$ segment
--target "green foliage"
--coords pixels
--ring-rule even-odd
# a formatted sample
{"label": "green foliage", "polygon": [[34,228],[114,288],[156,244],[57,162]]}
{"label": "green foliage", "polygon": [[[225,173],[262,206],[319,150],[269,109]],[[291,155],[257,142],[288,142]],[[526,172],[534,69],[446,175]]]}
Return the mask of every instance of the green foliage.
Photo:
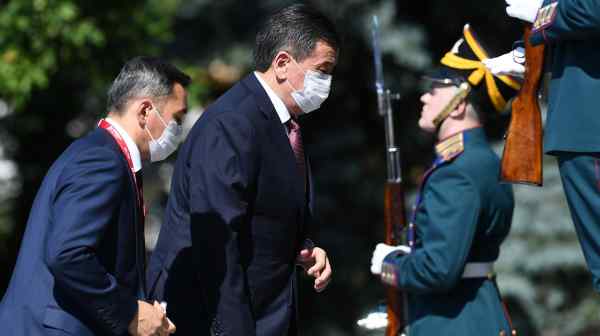
{"label": "green foliage", "polygon": [[113,1],[94,2],[81,0],[11,0],[0,10],[0,97],[8,102],[17,110],[21,110],[27,103],[33,91],[47,88],[51,78],[60,68],[75,65],[85,65],[102,78],[107,72],[100,70],[105,63],[103,59],[97,57],[99,52],[103,50],[114,53],[115,58],[119,61],[118,55],[143,51],[157,51],[152,41],[165,41],[171,37],[169,28],[179,1],[175,0],[161,1],[156,0],[119,2]]}
{"label": "green foliage", "polygon": [[98,46],[104,43],[105,36],[94,23],[92,19],[83,17],[76,3],[68,0],[58,1],[34,0],[36,1],[10,1],[0,12],[0,48],[2,61],[0,65],[0,95],[5,99],[20,107],[26,102],[32,90],[38,88],[43,88],[48,85],[49,75],[57,69],[59,58],[67,61],[75,50],[88,50],[92,46]]}
{"label": "green foliage", "polygon": [[209,99],[212,83],[205,67],[191,64],[184,62],[175,62],[178,67],[192,78],[192,81],[187,90],[188,92],[188,104],[193,107],[202,105]]}

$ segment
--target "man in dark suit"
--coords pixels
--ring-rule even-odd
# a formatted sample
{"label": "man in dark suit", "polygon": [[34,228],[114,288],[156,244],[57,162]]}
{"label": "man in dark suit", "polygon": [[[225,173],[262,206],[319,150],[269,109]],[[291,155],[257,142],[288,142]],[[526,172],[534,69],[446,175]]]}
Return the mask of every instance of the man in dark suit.
{"label": "man in dark suit", "polygon": [[[533,1],[517,0],[507,0],[507,12],[509,16],[533,23],[533,27],[530,42],[534,45],[546,44],[546,66],[551,75],[548,91],[548,109],[544,132],[544,152],[556,157],[571,216],[589,269],[593,278],[593,285],[596,291],[600,292],[600,118],[598,108],[600,85],[600,2],[588,0],[575,1],[537,0]],[[512,57],[516,51],[488,61],[488,67],[495,73],[514,73],[523,75],[525,69],[521,63],[524,59]]]}
{"label": "man in dark suit", "polygon": [[408,302],[408,323],[411,336],[492,335],[511,335],[510,319],[506,317],[494,278],[494,263],[500,253],[500,245],[509,233],[514,205],[512,186],[498,182],[500,162],[487,141],[483,128],[483,122],[504,109],[508,99],[515,94],[520,85],[508,76],[494,76],[482,66],[481,61],[488,58],[488,53],[467,24],[464,29],[462,37],[452,50],[443,57],[441,68],[430,77],[432,88],[420,98],[423,104],[418,127],[436,136],[439,141],[435,147],[436,157],[432,166],[423,176],[410,224],[407,246],[390,246],[379,243],[373,254],[371,271],[380,276],[382,281],[405,292]]}
{"label": "man in dark suit", "polygon": [[0,305],[0,322],[2,335],[21,336],[52,335],[164,335],[174,332],[174,327],[168,320],[160,305],[147,303],[144,285],[144,212],[141,185],[141,159],[156,161],[164,158],[177,147],[181,120],[187,109],[185,86],[189,84],[190,78],[171,65],[155,58],[139,57],[127,62],[111,86],[108,96],[108,117],[100,121],[99,127],[69,146],[51,167],[42,183],[32,207],[16,265],[7,291]]}
{"label": "man in dark suit", "polygon": [[338,39],[333,24],[321,14],[304,5],[295,5],[281,10],[268,19],[257,35],[255,53],[256,71],[240,81],[206,110],[194,126],[178,154],[166,215],[149,268],[148,287],[154,298],[168,301],[170,316],[178,327],[178,335],[219,335],[242,336],[294,335],[296,331],[296,280],[295,265],[300,261],[314,280],[314,290],[322,291],[331,279],[331,269],[325,251],[309,241],[314,189],[307,158],[303,151],[298,117],[317,109],[329,94],[331,75],[337,60]]}

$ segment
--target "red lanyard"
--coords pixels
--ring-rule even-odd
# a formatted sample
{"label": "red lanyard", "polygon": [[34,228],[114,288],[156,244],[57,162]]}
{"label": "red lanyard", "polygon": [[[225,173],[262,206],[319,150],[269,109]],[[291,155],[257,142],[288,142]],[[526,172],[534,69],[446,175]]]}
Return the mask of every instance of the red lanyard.
{"label": "red lanyard", "polygon": [[121,151],[125,157],[127,161],[133,177],[137,192],[136,191],[136,195],[138,203],[142,210],[142,212],[145,216],[145,207],[142,193],[137,182],[136,175],[130,153],[128,148],[124,140],[115,127],[108,122],[104,119],[101,119],[98,124],[98,128],[99,127],[106,130],[112,136],[119,146]]}

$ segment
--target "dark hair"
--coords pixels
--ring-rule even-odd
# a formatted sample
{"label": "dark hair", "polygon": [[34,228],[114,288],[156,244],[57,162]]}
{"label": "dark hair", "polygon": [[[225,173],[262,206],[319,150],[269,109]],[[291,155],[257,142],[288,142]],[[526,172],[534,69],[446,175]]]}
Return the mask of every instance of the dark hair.
{"label": "dark hair", "polygon": [[172,65],[159,58],[154,57],[138,56],[125,63],[120,72],[113,82],[108,92],[107,106],[108,111],[121,112],[129,100],[134,97],[141,96],[147,96],[159,98],[169,96],[172,92],[174,84],[178,83],[185,87],[187,87],[191,81],[190,77]]}
{"label": "dark hair", "polygon": [[482,124],[486,124],[488,119],[488,115],[495,112],[494,108],[489,101],[489,99],[487,96],[487,92],[481,93],[480,86],[472,89],[471,93],[466,97],[466,101],[471,104],[473,108],[475,113]]}
{"label": "dark hair", "polygon": [[297,4],[282,9],[270,16],[263,24],[257,34],[256,39],[254,53],[254,61],[256,70],[263,72],[268,69],[277,53],[282,50],[286,50],[299,62],[310,56],[316,45],[317,41],[322,40],[328,44],[337,51],[339,47],[339,38],[333,23],[325,16],[311,7],[301,4]]}

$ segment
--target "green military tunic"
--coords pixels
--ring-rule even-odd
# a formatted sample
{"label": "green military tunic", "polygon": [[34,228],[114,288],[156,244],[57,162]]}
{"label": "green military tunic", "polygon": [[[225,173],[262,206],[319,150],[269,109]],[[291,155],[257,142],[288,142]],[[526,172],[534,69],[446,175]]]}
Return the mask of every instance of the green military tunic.
{"label": "green military tunic", "polygon": [[553,1],[545,0],[537,15],[530,42],[535,45],[544,43],[548,50],[546,62],[551,74],[551,79],[549,87],[548,108],[544,139],[544,152],[557,156],[560,174],[576,231],[588,266],[593,276],[593,283],[596,291],[600,292],[600,113],[600,2],[589,0],[568,0]]}
{"label": "green military tunic", "polygon": [[510,327],[493,277],[462,278],[466,264],[492,262],[498,258],[501,243],[509,233],[514,203],[511,185],[498,184],[499,160],[488,144],[482,128],[474,128],[455,135],[436,145],[437,158],[433,167],[424,177],[414,216],[416,226],[415,243],[412,253],[403,256],[400,252],[393,252],[384,258],[382,280],[394,285],[407,293],[410,332],[410,336],[445,336],[456,335],[464,336],[499,335],[503,332],[510,336]]}

